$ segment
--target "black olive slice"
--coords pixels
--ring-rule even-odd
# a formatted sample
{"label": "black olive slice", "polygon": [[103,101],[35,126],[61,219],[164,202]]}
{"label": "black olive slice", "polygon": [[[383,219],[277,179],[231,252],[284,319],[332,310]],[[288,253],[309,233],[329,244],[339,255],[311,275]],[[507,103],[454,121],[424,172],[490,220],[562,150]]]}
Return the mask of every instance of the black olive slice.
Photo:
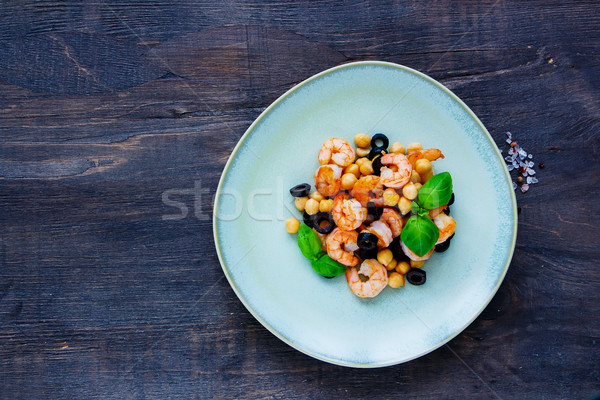
{"label": "black olive slice", "polygon": [[444,252],[449,248],[450,244],[450,239],[447,239],[447,240],[435,246],[435,252]]}
{"label": "black olive slice", "polygon": [[453,192],[451,195],[451,197],[448,203],[446,204],[449,206],[453,204],[455,200],[455,196]]}
{"label": "black olive slice", "polygon": [[442,252],[446,251],[449,247],[452,239],[455,235],[456,234],[452,234],[450,237],[443,242],[435,246],[435,251],[438,252]]}
{"label": "black olive slice", "polygon": [[383,157],[379,156],[377,156],[373,159],[372,163],[372,167],[374,171],[373,174],[379,176],[381,171],[382,166],[381,159]]}
{"label": "black olive slice", "polygon": [[374,221],[378,220],[381,216],[383,212],[383,207],[377,207],[374,202],[370,201],[367,204],[367,219]]}
{"label": "black olive slice", "polygon": [[381,156],[382,156],[385,151],[386,153],[386,149],[385,148],[375,147],[376,148],[372,148],[367,156],[368,159],[372,161],[374,161],[376,157]]}
{"label": "black olive slice", "polygon": [[374,148],[381,148],[385,151],[389,146],[389,140],[386,135],[385,135],[381,133],[376,133],[371,139],[371,147]]}
{"label": "black olive slice", "polygon": [[362,260],[371,259],[376,259],[377,257],[377,248],[370,250],[362,249],[364,248],[359,248],[358,252],[353,253]]}
{"label": "black olive slice", "polygon": [[448,205],[443,211],[444,214],[449,215],[450,215],[450,208]]}
{"label": "black olive slice", "polygon": [[313,228],[318,232],[322,234],[327,234],[331,232],[336,226],[334,222],[333,218],[331,214],[327,212],[318,212],[313,216],[312,220],[313,224]]}
{"label": "black olive slice", "polygon": [[414,285],[421,285],[425,283],[426,281],[426,273],[424,270],[418,269],[413,268],[406,273],[405,277],[408,282]]}
{"label": "black olive slice", "polygon": [[303,215],[303,221],[307,226],[311,228],[313,227],[314,215],[311,215],[309,214],[305,211]]}
{"label": "black olive slice", "polygon": [[409,261],[409,259],[405,254],[402,249],[401,244],[401,237],[397,235],[392,241],[388,247],[391,250],[395,260],[399,261],[397,262],[404,261]]}
{"label": "black olive slice", "polygon": [[301,197],[308,196],[310,192],[311,188],[311,185],[307,183],[303,183],[298,185],[297,185],[290,189],[290,194],[294,197]]}
{"label": "black olive slice", "polygon": [[375,234],[367,232],[363,232],[358,235],[357,244],[360,249],[364,249],[366,251],[370,251],[374,250],[377,251],[378,238]]}

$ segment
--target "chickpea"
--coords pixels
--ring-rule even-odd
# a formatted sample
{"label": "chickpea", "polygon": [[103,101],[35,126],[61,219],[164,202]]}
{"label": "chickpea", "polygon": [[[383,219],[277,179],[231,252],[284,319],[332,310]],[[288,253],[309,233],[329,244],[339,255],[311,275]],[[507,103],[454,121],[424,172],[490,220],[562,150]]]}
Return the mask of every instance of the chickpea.
{"label": "chickpea", "polygon": [[368,158],[364,157],[360,157],[362,158],[358,158],[355,162],[355,164],[359,166],[359,169],[360,167],[365,161],[369,161]]}
{"label": "chickpea", "polygon": [[330,212],[333,206],[333,199],[323,199],[319,204],[319,211],[322,212]]}
{"label": "chickpea", "polygon": [[370,160],[366,159],[360,166],[360,171],[362,175],[370,175],[374,173],[374,170],[372,166],[372,162]]}
{"label": "chickpea", "polygon": [[305,205],[305,210],[309,215],[313,215],[317,213],[319,210],[319,202],[314,199],[308,199]]}
{"label": "chickpea", "polygon": [[388,248],[381,250],[377,253],[377,259],[382,265],[387,267],[392,261],[393,260],[393,256],[392,251]]}
{"label": "chickpea", "polygon": [[421,182],[421,178],[418,172],[414,170],[412,170],[411,175],[410,182],[415,183],[419,183]]}
{"label": "chickpea", "polygon": [[405,285],[405,281],[404,276],[396,272],[391,272],[388,278],[388,285],[393,288],[399,288]]}
{"label": "chickpea", "polygon": [[421,143],[416,142],[414,143],[410,143],[407,147],[407,153],[409,154],[415,151],[422,150],[422,146]]}
{"label": "chickpea", "polygon": [[411,269],[412,268],[420,268],[424,265],[425,261],[418,261],[410,260]]}
{"label": "chickpea", "polygon": [[369,148],[362,148],[358,147],[356,151],[356,155],[359,157],[365,157],[369,154],[370,150]]}
{"label": "chickpea", "polygon": [[394,189],[390,188],[387,188],[383,193],[383,201],[384,205],[389,207],[393,207],[397,205],[399,200],[400,200],[400,196]]}
{"label": "chickpea", "polygon": [[300,223],[299,219],[294,218],[290,218],[286,220],[286,231],[289,233],[297,233],[299,229]]}
{"label": "chickpea", "polygon": [[386,269],[389,271],[393,271],[395,268],[397,264],[397,261],[395,259],[391,259],[393,260],[386,266]]}
{"label": "chickpea", "polygon": [[358,133],[360,134],[355,135],[354,140],[357,147],[362,148],[367,148],[370,146],[371,142],[371,138],[367,135],[363,133]]}
{"label": "chickpea", "polygon": [[304,212],[305,208],[305,206],[309,198],[307,197],[296,197],[294,201],[296,207],[299,211]]}
{"label": "chickpea", "polygon": [[406,149],[405,148],[403,145],[398,142],[394,142],[389,148],[390,153],[396,153],[405,154]]}
{"label": "chickpea", "polygon": [[358,165],[356,164],[351,164],[344,169],[344,174],[350,173],[355,175],[358,179],[360,176],[360,169]]}
{"label": "chickpea", "polygon": [[422,188],[420,187],[424,186],[420,183],[414,183],[415,188],[416,186],[417,192]]}
{"label": "chickpea", "polygon": [[[393,271],[394,271],[394,267],[392,267],[389,265],[385,266],[384,266],[388,272]],[[394,261],[396,260],[391,260]]]}
{"label": "chickpea", "polygon": [[406,198],[407,197],[402,196],[399,201],[398,204],[399,211],[400,211],[402,215],[407,215],[411,210],[411,201]]}
{"label": "chickpea", "polygon": [[324,197],[320,192],[316,191],[313,192],[308,196],[312,199],[316,200],[318,202],[322,201],[324,198]]}
{"label": "chickpea", "polygon": [[434,175],[433,170],[432,170],[427,173],[421,176],[421,182],[424,183],[428,180]]}
{"label": "chickpea", "polygon": [[395,268],[395,271],[403,275],[407,273],[410,269],[411,268],[410,264],[406,261],[402,261],[398,262]]}
{"label": "chickpea", "polygon": [[343,189],[349,190],[353,188],[358,179],[357,178],[354,174],[351,173],[347,173],[342,176],[341,181],[341,185]]}
{"label": "chickpea", "polygon": [[423,175],[432,170],[432,165],[430,161],[424,158],[423,159],[419,159],[416,161],[415,168],[417,172],[421,175]]}
{"label": "chickpea", "polygon": [[404,186],[402,190],[403,196],[407,198],[408,200],[412,200],[416,198],[418,193],[416,186],[412,183],[409,183]]}

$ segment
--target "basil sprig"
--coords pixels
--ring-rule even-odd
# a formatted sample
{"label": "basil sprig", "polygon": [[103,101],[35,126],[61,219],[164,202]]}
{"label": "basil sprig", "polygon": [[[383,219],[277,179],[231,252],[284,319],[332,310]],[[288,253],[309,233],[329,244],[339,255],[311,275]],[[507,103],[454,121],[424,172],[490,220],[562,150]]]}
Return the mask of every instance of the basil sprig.
{"label": "basil sprig", "polygon": [[311,260],[311,265],[314,270],[321,275],[325,277],[334,277],[340,275],[346,271],[346,267],[334,260],[330,258],[327,254],[323,254],[318,260]]}
{"label": "basil sprig", "polygon": [[446,204],[450,201],[453,189],[451,175],[447,172],[432,176],[421,188],[418,195],[417,202],[411,203],[411,211],[413,215],[409,219],[402,230],[401,235],[401,240],[412,252],[421,257],[428,253],[435,245],[439,237],[439,229],[431,219],[427,217],[428,211]]}
{"label": "basil sprig", "polygon": [[307,259],[312,260],[319,259],[323,252],[321,242],[317,234],[309,227],[305,224],[301,224],[298,231],[298,245],[302,253]]}
{"label": "basil sprig", "polygon": [[447,172],[443,172],[432,177],[422,186],[418,193],[418,202],[420,206],[428,210],[436,208],[446,204],[449,202],[452,194],[452,182],[451,175]]}
{"label": "basil sprig", "polygon": [[304,224],[301,224],[298,232],[298,245],[303,255],[311,261],[312,268],[319,274],[326,277],[333,277],[341,274],[346,271],[346,267],[338,262],[330,258],[322,249],[320,240],[318,236],[311,228]]}
{"label": "basil sprig", "polygon": [[439,235],[439,228],[427,217],[419,215],[413,215],[408,220],[401,233],[401,240],[410,250],[418,256],[421,257],[429,252],[437,242]]}

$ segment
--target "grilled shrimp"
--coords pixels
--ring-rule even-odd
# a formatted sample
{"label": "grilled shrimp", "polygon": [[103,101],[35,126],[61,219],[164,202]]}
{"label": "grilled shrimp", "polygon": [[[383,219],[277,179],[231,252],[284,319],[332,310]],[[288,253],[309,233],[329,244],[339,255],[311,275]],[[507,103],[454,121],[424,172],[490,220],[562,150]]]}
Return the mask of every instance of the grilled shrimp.
{"label": "grilled shrimp", "polygon": [[429,217],[432,219],[441,214],[443,214],[443,211],[449,206],[445,205],[442,205],[442,206],[429,210]]}
{"label": "grilled shrimp", "polygon": [[409,153],[407,157],[409,161],[413,168],[415,168],[417,160],[424,158],[430,161],[434,161],[440,158],[445,158],[441,151],[439,149],[429,148],[430,149],[419,150]]}
{"label": "grilled shrimp", "polygon": [[394,238],[400,235],[403,225],[402,217],[398,211],[394,209],[385,207],[383,211],[381,216],[379,220],[386,223],[390,229]]}
{"label": "grilled shrimp", "polygon": [[318,192],[325,196],[332,196],[336,194],[339,190],[341,186],[342,167],[334,164],[329,164],[327,165],[323,165],[318,168],[314,175],[315,181],[315,186]]}
{"label": "grilled shrimp", "polygon": [[355,159],[355,153],[349,142],[344,139],[338,138],[329,138],[323,144],[318,155],[319,164],[329,164],[332,162],[341,167],[345,167],[353,163]]}
{"label": "grilled shrimp", "polygon": [[383,205],[383,201],[382,196],[384,190],[379,177],[375,175],[368,175],[360,178],[354,185],[351,191],[351,194],[353,198],[360,202],[363,207],[366,207],[369,201],[374,201],[377,206]]}
{"label": "grilled shrimp", "polygon": [[438,244],[442,243],[445,241],[451,236],[453,235],[456,227],[456,222],[453,217],[447,215],[443,213],[433,218],[433,221],[439,229],[439,234],[438,241],[435,243]]}
{"label": "grilled shrimp", "polygon": [[412,166],[405,155],[398,153],[389,153],[381,156],[381,164],[383,165],[380,172],[380,181],[384,186],[397,189],[401,188],[410,181],[412,169]]}
{"label": "grilled shrimp", "polygon": [[367,229],[368,232],[375,234],[378,238],[378,247],[383,248],[388,247],[393,240],[393,236],[392,231],[388,225],[380,220],[377,220],[370,224],[370,225]]}
{"label": "grilled shrimp", "polygon": [[348,268],[346,271],[346,278],[352,292],[359,297],[366,298],[376,297],[388,284],[388,277],[387,272],[384,266],[374,259],[368,259],[363,261],[359,268]]}
{"label": "grilled shrimp", "polygon": [[427,253],[421,257],[418,256],[409,249],[408,248],[402,241],[400,241],[401,247],[406,256],[410,258],[411,260],[416,261],[424,261],[430,258],[434,251],[435,246]]}
{"label": "grilled shrimp", "polygon": [[351,248],[355,248],[358,249],[357,242],[358,234],[355,230],[346,231],[336,228],[327,236],[326,243],[328,256],[346,266],[352,267],[356,265],[360,262],[360,259],[353,254]]}
{"label": "grilled shrimp", "polygon": [[340,193],[335,197],[332,209],[331,214],[335,223],[340,229],[349,231],[358,228],[366,218],[366,212],[358,201],[354,199],[348,199],[348,193]]}

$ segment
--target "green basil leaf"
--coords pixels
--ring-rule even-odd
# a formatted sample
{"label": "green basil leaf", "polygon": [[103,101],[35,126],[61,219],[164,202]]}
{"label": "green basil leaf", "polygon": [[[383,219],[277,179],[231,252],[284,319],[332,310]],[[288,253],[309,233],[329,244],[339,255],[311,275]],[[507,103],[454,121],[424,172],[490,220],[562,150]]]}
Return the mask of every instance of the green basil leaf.
{"label": "green basil leaf", "polygon": [[435,245],[439,237],[439,229],[429,218],[420,216],[411,216],[403,228],[401,234],[401,240],[410,250],[418,256],[421,257],[428,253]]}
{"label": "green basil leaf", "polygon": [[420,206],[417,202],[413,201],[411,204],[411,212],[413,215],[424,216],[428,215],[429,213],[430,212],[426,209]]}
{"label": "green basil leaf", "polygon": [[418,202],[420,206],[426,209],[433,209],[446,204],[449,202],[453,191],[451,174],[447,172],[442,172],[444,173],[437,174],[430,178],[421,188],[418,193]]}
{"label": "green basil leaf", "polygon": [[420,208],[418,204],[414,201],[412,201],[411,204],[411,213],[415,215],[417,215]]}
{"label": "green basil leaf", "polygon": [[301,224],[299,228],[298,235],[298,245],[303,255],[310,260],[316,260],[320,258],[323,252],[321,242],[318,236],[311,228],[304,224]]}
{"label": "green basil leaf", "polygon": [[429,211],[427,209],[420,207],[418,207],[417,215],[421,217],[424,217],[429,215]]}
{"label": "green basil leaf", "polygon": [[311,260],[311,265],[314,270],[321,275],[327,277],[334,277],[343,273],[346,271],[346,267],[338,262],[332,259],[326,254],[324,254],[317,260]]}

